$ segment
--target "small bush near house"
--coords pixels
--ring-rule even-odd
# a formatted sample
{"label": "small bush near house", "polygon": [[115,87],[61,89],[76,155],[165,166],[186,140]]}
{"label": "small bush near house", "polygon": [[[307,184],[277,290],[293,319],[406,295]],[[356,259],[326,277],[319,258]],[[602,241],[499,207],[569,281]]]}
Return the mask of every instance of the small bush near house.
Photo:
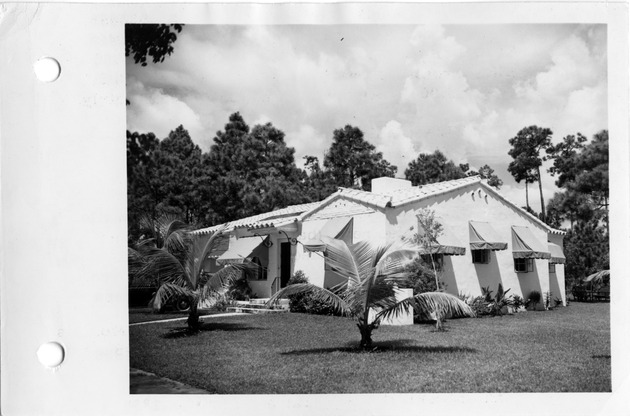
{"label": "small bush near house", "polygon": [[511,301],[512,301],[512,305],[515,311],[517,311],[526,305],[526,303],[524,299],[521,296],[517,295],[513,295]]}
{"label": "small bush near house", "polygon": [[[313,298],[310,294],[296,294],[288,296],[289,302],[289,307],[291,312],[315,314],[320,315],[336,315],[333,309],[326,304]],[[309,283],[308,279],[302,270],[297,270],[294,274],[288,281],[287,285],[302,283]]]}
{"label": "small bush near house", "polygon": [[531,304],[532,304],[535,309],[537,305],[541,301],[542,297],[541,293],[538,291],[531,291],[528,298],[528,305]]}
{"label": "small bush near house", "polygon": [[436,289],[436,281],[434,272],[431,266],[426,263],[420,256],[414,260],[406,267],[405,272],[408,273],[408,278],[410,282],[410,286],[413,290],[414,295],[427,292],[441,291],[445,290],[446,286],[440,279],[440,287]]}
{"label": "small bush near house", "polygon": [[242,279],[234,280],[230,282],[226,295],[232,300],[236,300],[247,301],[252,297],[253,292],[246,279]]}

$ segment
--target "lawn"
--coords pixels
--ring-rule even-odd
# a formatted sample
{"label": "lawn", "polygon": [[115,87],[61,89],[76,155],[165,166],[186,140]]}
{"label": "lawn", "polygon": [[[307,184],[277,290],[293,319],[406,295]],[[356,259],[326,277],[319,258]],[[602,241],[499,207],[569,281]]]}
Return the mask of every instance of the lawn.
{"label": "lawn", "polygon": [[611,392],[609,303],[573,303],[568,307],[546,312],[529,312],[503,317],[448,320],[445,332],[436,332],[431,324],[393,327],[382,326],[372,334],[377,352],[360,352],[354,348],[359,340],[359,332],[353,321],[344,318],[298,314],[252,315],[213,318],[206,321],[202,333],[185,337],[179,330],[184,324],[180,322],[130,326],[130,358],[131,366],[219,394],[324,393],[488,392]]}
{"label": "lawn", "polygon": [[[155,313],[151,308],[143,307],[129,307],[129,324],[166,320],[171,319],[186,319],[188,316],[188,312],[182,312],[174,310],[162,313]],[[200,310],[200,315],[208,315],[220,313],[220,312],[205,310]]]}

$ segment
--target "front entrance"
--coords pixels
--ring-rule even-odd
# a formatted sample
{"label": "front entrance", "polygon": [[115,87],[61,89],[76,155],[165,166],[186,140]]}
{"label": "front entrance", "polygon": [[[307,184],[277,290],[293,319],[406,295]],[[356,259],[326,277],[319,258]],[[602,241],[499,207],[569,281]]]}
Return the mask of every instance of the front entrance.
{"label": "front entrance", "polygon": [[291,244],[287,242],[281,242],[280,245],[280,282],[281,288],[285,288],[291,276]]}

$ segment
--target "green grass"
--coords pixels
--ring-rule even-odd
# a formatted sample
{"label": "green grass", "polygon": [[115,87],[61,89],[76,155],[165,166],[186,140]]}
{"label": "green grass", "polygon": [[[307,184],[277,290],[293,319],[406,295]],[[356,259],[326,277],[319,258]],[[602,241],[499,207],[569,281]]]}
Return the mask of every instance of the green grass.
{"label": "green grass", "polygon": [[130,327],[131,366],[217,393],[257,394],[282,393],[493,392],[611,392],[609,304],[573,303],[568,307],[546,312],[528,312],[504,317],[449,320],[446,332],[435,332],[432,325],[419,325],[395,327],[383,326],[372,333],[377,352],[368,353],[355,350],[360,334],[353,321],[343,318],[297,314],[252,315],[208,319],[201,334],[184,336],[181,322]]}

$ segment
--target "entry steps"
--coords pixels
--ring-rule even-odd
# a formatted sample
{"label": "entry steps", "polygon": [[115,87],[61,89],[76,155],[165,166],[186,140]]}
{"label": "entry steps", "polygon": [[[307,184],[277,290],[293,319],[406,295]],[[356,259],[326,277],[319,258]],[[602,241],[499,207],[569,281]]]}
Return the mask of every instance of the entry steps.
{"label": "entry steps", "polygon": [[227,310],[231,312],[250,313],[254,314],[271,313],[280,313],[289,312],[289,299],[281,299],[275,304],[268,308],[267,302],[270,298],[260,298],[258,299],[251,299],[248,301],[235,301],[233,306],[227,307]]}

